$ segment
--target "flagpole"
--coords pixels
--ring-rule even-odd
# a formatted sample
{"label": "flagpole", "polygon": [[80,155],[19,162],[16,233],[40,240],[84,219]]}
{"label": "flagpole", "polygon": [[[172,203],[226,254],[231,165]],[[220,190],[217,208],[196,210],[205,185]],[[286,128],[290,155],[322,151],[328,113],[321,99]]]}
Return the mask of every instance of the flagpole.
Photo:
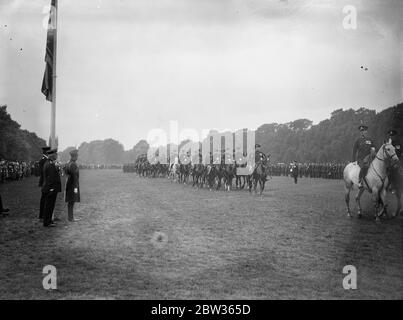
{"label": "flagpole", "polygon": [[52,94],[51,113],[51,148],[57,148],[56,141],[56,97],[57,63],[57,42],[58,8],[58,0],[55,0],[55,8],[51,8],[54,10],[55,23],[54,21],[54,31],[53,29],[54,34],[53,62],[52,68],[53,72],[52,85],[53,90]]}

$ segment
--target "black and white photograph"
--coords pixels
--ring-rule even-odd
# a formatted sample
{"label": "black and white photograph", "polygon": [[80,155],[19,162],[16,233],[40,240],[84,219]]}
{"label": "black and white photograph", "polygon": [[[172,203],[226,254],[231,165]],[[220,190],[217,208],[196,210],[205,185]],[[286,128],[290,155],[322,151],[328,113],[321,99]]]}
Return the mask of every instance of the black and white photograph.
{"label": "black and white photograph", "polygon": [[[143,317],[230,316],[247,318],[254,314],[253,300],[403,300],[403,0],[0,0],[0,300],[107,300],[162,301],[148,306]],[[178,302],[199,301],[191,307],[178,306]]]}

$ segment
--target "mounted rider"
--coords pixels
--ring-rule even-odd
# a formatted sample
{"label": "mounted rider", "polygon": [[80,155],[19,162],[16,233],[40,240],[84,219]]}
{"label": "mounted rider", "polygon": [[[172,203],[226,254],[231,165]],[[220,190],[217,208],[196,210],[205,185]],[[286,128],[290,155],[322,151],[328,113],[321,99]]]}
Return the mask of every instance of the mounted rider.
{"label": "mounted rider", "polygon": [[364,163],[364,158],[371,153],[371,147],[374,147],[376,152],[376,148],[371,138],[367,137],[368,126],[361,124],[358,128],[360,132],[360,136],[355,142],[353,147],[352,162],[356,162],[360,166],[359,181],[359,185],[358,183],[359,188],[363,188],[363,179],[365,176],[365,167],[363,171]]}
{"label": "mounted rider", "polygon": [[396,155],[397,155],[400,161],[398,166],[390,168],[390,170],[388,173],[388,179],[390,183],[389,188],[389,190],[395,189],[398,186],[399,174],[401,177],[401,173],[399,173],[399,170],[402,170],[403,163],[402,158],[402,152],[401,145],[398,139],[397,135],[397,131],[392,129],[387,132],[387,135],[386,142],[391,144],[394,146]]}
{"label": "mounted rider", "polygon": [[398,155],[399,160],[402,160],[401,156],[402,154],[402,148],[401,144],[398,140],[397,135],[397,131],[392,129],[387,132],[387,137],[386,141],[394,146],[397,157]]}
{"label": "mounted rider", "polygon": [[256,169],[259,164],[263,164],[262,169],[263,167],[264,173],[266,169],[265,166],[268,158],[261,150],[261,145],[259,144],[255,144],[255,164],[252,172],[252,176],[255,173]]}

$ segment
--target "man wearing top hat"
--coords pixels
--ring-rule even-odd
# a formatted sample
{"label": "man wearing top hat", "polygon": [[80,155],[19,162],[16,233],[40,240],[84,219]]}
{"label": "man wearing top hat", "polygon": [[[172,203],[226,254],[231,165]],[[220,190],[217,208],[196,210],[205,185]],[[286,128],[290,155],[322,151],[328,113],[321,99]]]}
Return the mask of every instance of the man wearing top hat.
{"label": "man wearing top hat", "polygon": [[362,170],[362,169],[364,165],[364,160],[367,155],[370,154],[371,147],[375,147],[374,143],[373,143],[372,139],[368,138],[367,135],[368,127],[365,125],[361,124],[358,129],[359,129],[360,133],[360,137],[356,139],[356,140],[353,147],[352,162],[357,162],[361,169],[359,175],[359,185],[358,183],[359,189],[363,187],[364,170]]}
{"label": "man wearing top hat", "polygon": [[[39,176],[39,181],[38,186],[41,187],[42,187],[44,182],[43,169],[45,163],[48,159],[47,152],[52,148],[44,146],[46,147],[42,147],[42,157],[38,164],[39,172],[40,178]],[[43,216],[45,201],[45,195],[43,192],[41,193],[40,206],[39,219],[43,220]]]}
{"label": "man wearing top hat", "polygon": [[46,227],[52,227],[56,225],[52,222],[52,217],[54,209],[57,196],[58,193],[61,192],[61,181],[59,172],[55,164],[57,157],[57,149],[52,149],[47,152],[48,159],[45,163],[43,167],[43,171],[44,181],[42,187],[42,192],[44,193],[45,197],[43,224]]}
{"label": "man wearing top hat", "polygon": [[74,204],[77,202],[80,202],[80,198],[79,175],[79,169],[76,163],[78,156],[78,150],[75,149],[70,152],[70,156],[71,158],[65,168],[65,172],[67,177],[65,191],[65,201],[68,205],[68,220],[71,222],[75,222],[81,219],[75,219],[73,213]]}

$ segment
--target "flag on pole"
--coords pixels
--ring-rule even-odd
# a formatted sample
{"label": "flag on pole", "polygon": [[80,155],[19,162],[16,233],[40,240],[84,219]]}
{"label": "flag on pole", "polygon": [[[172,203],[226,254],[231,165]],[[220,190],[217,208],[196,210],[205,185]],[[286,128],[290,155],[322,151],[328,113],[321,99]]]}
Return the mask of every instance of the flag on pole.
{"label": "flag on pole", "polygon": [[54,92],[53,83],[54,69],[53,71],[54,59],[55,48],[56,26],[56,0],[52,0],[51,3],[48,26],[47,37],[46,53],[45,58],[46,66],[43,79],[41,92],[46,96],[46,100],[53,101],[53,94]]}

